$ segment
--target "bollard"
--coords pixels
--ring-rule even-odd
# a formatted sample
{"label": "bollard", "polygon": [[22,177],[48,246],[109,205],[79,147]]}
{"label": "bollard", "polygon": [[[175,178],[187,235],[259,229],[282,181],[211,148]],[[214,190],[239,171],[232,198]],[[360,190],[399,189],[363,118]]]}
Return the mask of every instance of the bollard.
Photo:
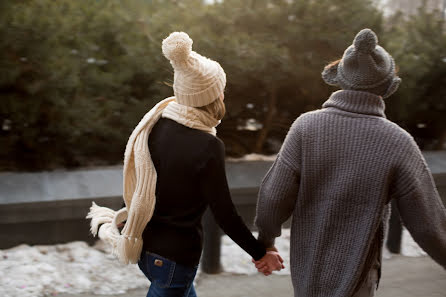
{"label": "bollard", "polygon": [[391,215],[389,223],[389,227],[387,241],[387,246],[388,250],[392,253],[398,254],[401,252],[402,230],[402,224],[400,218],[399,212],[395,201],[393,199],[391,202]]}
{"label": "bollard", "polygon": [[213,274],[221,273],[222,269],[220,260],[221,240],[221,233],[220,229],[215,220],[209,208],[208,208],[203,216],[203,225],[204,241],[203,252],[200,265],[201,269],[204,273]]}

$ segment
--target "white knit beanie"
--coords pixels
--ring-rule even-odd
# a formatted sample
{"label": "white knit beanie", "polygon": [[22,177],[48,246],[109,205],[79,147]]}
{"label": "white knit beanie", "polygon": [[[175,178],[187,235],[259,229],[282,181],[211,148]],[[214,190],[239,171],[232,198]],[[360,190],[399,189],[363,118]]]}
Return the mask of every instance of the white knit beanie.
{"label": "white knit beanie", "polygon": [[194,107],[198,107],[208,105],[218,98],[223,93],[226,83],[226,75],[220,64],[197,53],[192,50],[193,41],[185,32],[172,32],[162,43],[162,51],[166,58],[169,59],[174,69],[174,82],[173,87],[176,100],[179,104]]}

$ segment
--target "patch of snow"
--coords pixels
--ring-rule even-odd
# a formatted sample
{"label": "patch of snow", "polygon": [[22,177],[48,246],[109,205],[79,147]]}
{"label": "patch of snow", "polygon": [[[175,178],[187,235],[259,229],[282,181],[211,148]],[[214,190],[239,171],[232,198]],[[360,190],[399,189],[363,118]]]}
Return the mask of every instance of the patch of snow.
{"label": "patch of snow", "polygon": [[248,119],[246,125],[246,129],[252,131],[257,131],[262,129],[264,125],[255,119]]}
{"label": "patch of snow", "polygon": [[[252,262],[252,258],[245,252],[226,235],[222,237],[221,261],[224,271],[237,274],[245,274],[249,275],[258,274],[257,270]],[[285,268],[280,271],[274,271],[273,274],[286,275],[290,275],[290,271],[289,262],[290,264],[289,255],[290,229],[283,229],[281,237],[276,239],[275,243],[278,250],[284,261]],[[253,232],[253,234],[257,239],[257,232]]]}
{"label": "patch of snow", "polygon": [[262,129],[263,128],[263,124],[253,118],[249,118],[251,119],[247,119],[243,124],[237,126],[237,130],[238,130],[257,131]]}
{"label": "patch of snow", "polygon": [[403,228],[402,240],[401,249],[401,253],[403,256],[414,257],[426,256],[427,254],[414,240],[410,234],[407,229]]}
{"label": "patch of snow", "polygon": [[[109,252],[109,247],[100,241],[93,247],[84,242],[74,242],[65,244],[33,246],[21,245],[10,249],[0,250],[0,297],[35,297],[54,296],[60,293],[77,294],[86,293],[102,295],[109,294],[122,294],[131,289],[149,287],[149,282],[136,265],[122,265]],[[255,267],[251,261],[251,257],[232,241],[226,234],[222,239],[221,261],[224,271],[231,273],[252,275],[258,273]],[[282,236],[276,239],[276,246],[284,260],[285,268],[273,274],[290,275],[290,261],[289,257],[290,239],[290,229],[282,229]],[[402,255],[412,257],[427,255],[413,240],[408,232],[404,229],[402,243]],[[384,249],[384,259],[388,259],[392,256]],[[196,280],[200,279],[200,273],[198,273]],[[256,231],[253,236],[257,236]]]}
{"label": "patch of snow", "polygon": [[264,155],[253,153],[252,154],[248,154],[242,157],[238,158],[232,158],[230,157],[226,159],[227,161],[232,162],[252,161],[275,161],[277,155]]}
{"label": "patch of snow", "polygon": [[121,264],[111,255],[102,251],[100,246],[92,247],[84,242],[71,242],[73,243],[43,246],[36,246],[20,245],[11,249],[0,250],[0,297],[29,297],[52,296],[62,293],[78,294],[83,293],[106,294],[122,294],[131,289],[149,286],[148,281],[136,265],[125,266]]}
{"label": "patch of snow", "polygon": [[[222,243],[221,260],[224,271],[232,273],[252,275],[258,273],[251,261],[251,257],[232,241],[226,234],[222,239]],[[290,229],[282,229],[282,236],[276,239],[276,246],[284,261],[285,268],[278,272],[276,271],[272,273],[276,274],[285,275],[290,275],[290,261],[289,257],[290,243]],[[401,255],[411,257],[419,257],[427,255],[418,245],[413,239],[405,227],[403,231],[401,250]],[[383,259],[387,260],[391,259],[392,255],[384,246],[383,253]],[[257,237],[257,233],[253,232],[254,236]]]}
{"label": "patch of snow", "polygon": [[388,260],[392,258],[392,254],[388,249],[385,244],[383,247],[383,252],[382,256],[384,260]]}

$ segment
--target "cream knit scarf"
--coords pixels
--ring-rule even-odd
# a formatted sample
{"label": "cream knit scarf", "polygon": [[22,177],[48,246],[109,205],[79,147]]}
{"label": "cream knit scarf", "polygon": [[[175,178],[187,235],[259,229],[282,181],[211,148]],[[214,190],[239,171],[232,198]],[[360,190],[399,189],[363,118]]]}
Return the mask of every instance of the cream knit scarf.
{"label": "cream knit scarf", "polygon": [[[148,147],[148,140],[151,130],[160,117],[171,119],[185,126],[207,132],[215,136],[216,132],[215,126],[219,123],[206,112],[201,110],[176,103],[173,96],[160,102],[146,114],[131,134],[125,149],[123,175],[123,196],[126,206],[118,211],[104,207],[100,207],[93,202],[87,217],[91,222],[91,233],[112,245],[112,253],[116,255],[123,264],[136,263],[139,259],[143,245],[142,234],[153,213],[155,205],[155,193],[157,174]],[[117,225],[126,220],[125,226],[120,233]]]}

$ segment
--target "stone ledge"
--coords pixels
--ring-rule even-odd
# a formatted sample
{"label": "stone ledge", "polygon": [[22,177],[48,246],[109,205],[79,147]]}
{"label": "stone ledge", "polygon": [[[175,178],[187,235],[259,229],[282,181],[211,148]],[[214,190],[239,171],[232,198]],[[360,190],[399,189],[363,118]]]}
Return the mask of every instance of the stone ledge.
{"label": "stone ledge", "polygon": [[[84,219],[93,200],[100,205],[118,209],[122,206],[122,166],[117,166],[85,170],[44,172],[40,173],[0,173],[0,227],[3,231],[0,237],[0,248],[7,248],[25,242],[29,244],[42,244],[80,240],[92,242],[93,238],[89,234],[88,221]],[[255,206],[258,188],[263,177],[273,162],[269,161],[240,161],[236,162],[228,162],[226,169],[232,196],[237,209],[249,227],[253,227],[253,218],[255,214]],[[427,162],[433,173],[436,184],[446,206],[446,152],[429,152],[425,154]]]}

